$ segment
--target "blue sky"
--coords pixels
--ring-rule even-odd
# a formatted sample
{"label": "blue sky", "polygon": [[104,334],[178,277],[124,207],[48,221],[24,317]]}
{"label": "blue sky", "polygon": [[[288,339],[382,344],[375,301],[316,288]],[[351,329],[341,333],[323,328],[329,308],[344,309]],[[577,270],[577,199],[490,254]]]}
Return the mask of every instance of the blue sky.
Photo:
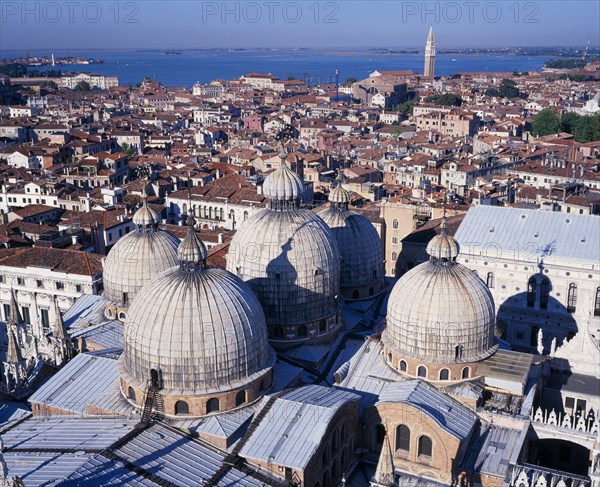
{"label": "blue sky", "polygon": [[590,39],[592,45],[600,45],[600,2],[591,0],[485,1],[454,1],[358,0],[318,1],[310,0],[206,1],[200,0],[178,1],[141,0],[137,1],[20,1],[0,0],[0,50],[45,49],[183,48],[248,47],[390,47],[403,48],[423,46],[429,25],[433,25],[439,48],[477,46],[583,46]]}

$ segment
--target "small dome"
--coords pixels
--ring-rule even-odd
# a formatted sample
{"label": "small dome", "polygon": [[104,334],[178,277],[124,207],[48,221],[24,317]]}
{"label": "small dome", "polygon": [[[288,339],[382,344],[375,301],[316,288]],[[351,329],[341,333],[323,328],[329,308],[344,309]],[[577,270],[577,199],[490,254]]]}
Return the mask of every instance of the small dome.
{"label": "small dome", "polygon": [[[486,285],[473,271],[462,265],[455,262],[442,260],[434,257],[431,261],[421,264],[404,275],[395,285],[390,295],[388,305],[387,326],[383,334],[383,340],[386,345],[400,355],[436,363],[452,363],[458,360],[462,362],[480,360],[492,354],[495,349],[494,327],[495,323],[495,308],[492,296]],[[459,346],[461,353],[456,353]]]}
{"label": "small dome", "polygon": [[268,325],[302,324],[329,317],[337,313],[340,271],[339,252],[334,236],[323,220],[308,209],[288,209],[284,211],[277,211],[269,208],[256,213],[240,227],[231,242],[227,260],[227,268],[248,283],[259,299],[265,311]]}
{"label": "small dome", "polygon": [[207,257],[207,250],[205,245],[201,239],[198,236],[194,230],[194,220],[190,213],[187,223],[189,226],[188,234],[187,235],[180,245],[178,251],[178,257],[180,261],[194,265],[204,264]]}
{"label": "small dome", "polygon": [[447,235],[447,222],[444,216],[441,226],[441,233],[432,238],[428,244],[426,250],[429,255],[433,258],[453,261],[456,259],[460,251],[458,242],[451,236]]}
{"label": "small dome", "polygon": [[144,284],[168,268],[178,265],[177,250],[180,241],[168,232],[158,229],[160,218],[154,219],[158,214],[144,204],[134,215],[138,217],[135,230],[120,238],[110,251],[104,262],[103,273],[104,296],[109,302],[127,305],[134,297]]}
{"label": "small dome", "polygon": [[329,202],[341,205],[348,204],[350,201],[350,195],[348,191],[344,189],[342,184],[338,184],[330,193],[328,199]]}
{"label": "small dome", "polygon": [[176,395],[195,395],[232,390],[258,378],[272,367],[275,359],[274,354],[268,344],[264,313],[256,297],[240,279],[225,270],[217,268],[205,268],[190,271],[182,266],[165,271],[145,286],[131,305],[125,325],[125,343],[121,372],[123,378],[127,383],[143,389],[150,376],[151,369],[159,369],[162,377],[162,393]]}
{"label": "small dome", "polygon": [[263,184],[263,194],[272,201],[285,201],[294,202],[302,198],[304,191],[304,185],[301,177],[289,168],[285,161],[285,155],[282,153],[280,167],[266,177]]}
{"label": "small dome", "polygon": [[146,199],[144,199],[143,205],[136,211],[132,219],[135,225],[139,227],[145,228],[149,226],[155,226],[160,224],[161,220],[160,215],[156,211],[149,207],[147,205]]}
{"label": "small dome", "polygon": [[[353,299],[353,292],[355,289],[358,295],[354,299],[368,297],[370,285],[374,287],[374,294],[380,293],[385,273],[383,253],[381,240],[375,228],[367,218],[351,211],[331,207],[318,214],[331,229],[336,239],[339,248],[341,259],[341,285],[345,298]],[[348,295],[344,289],[350,290]]]}

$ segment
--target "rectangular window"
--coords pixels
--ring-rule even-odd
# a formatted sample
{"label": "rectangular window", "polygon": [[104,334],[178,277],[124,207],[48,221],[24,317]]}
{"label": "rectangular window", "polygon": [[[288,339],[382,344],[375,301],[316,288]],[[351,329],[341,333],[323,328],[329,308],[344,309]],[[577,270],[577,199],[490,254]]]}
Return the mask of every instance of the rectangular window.
{"label": "rectangular window", "polygon": [[48,333],[50,328],[49,313],[48,309],[40,309],[42,325],[44,329],[44,333]]}
{"label": "rectangular window", "polygon": [[5,283],[6,281],[5,275],[0,275],[0,283]]}
{"label": "rectangular window", "polygon": [[29,307],[23,306],[22,309],[22,318],[25,324],[30,324],[30,314]]}
{"label": "rectangular window", "polygon": [[8,321],[10,317],[10,305],[8,304],[3,304],[4,316],[5,320]]}
{"label": "rectangular window", "polygon": [[82,293],[82,286],[78,284],[76,286],[76,292],[80,293],[81,291]]}
{"label": "rectangular window", "polygon": [[17,284],[21,286],[24,285],[24,278],[18,277],[17,280]]}
{"label": "rectangular window", "polygon": [[571,397],[566,397],[565,400],[565,408],[569,409],[573,409],[575,405],[575,399]]}
{"label": "rectangular window", "polygon": [[64,283],[62,282],[56,282],[56,289],[59,290],[63,290],[64,288]]}
{"label": "rectangular window", "polygon": [[43,281],[41,280],[36,280],[36,284],[38,288],[43,288]]}

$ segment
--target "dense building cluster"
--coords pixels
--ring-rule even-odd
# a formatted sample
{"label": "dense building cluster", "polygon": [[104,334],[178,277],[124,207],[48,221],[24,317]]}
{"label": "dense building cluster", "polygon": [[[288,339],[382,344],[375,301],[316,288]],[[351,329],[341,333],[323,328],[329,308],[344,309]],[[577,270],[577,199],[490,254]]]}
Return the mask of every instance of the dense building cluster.
{"label": "dense building cluster", "polygon": [[[446,78],[435,77],[435,44],[430,30],[423,77],[407,71],[383,71],[341,87],[317,86],[258,73],[187,89],[166,87],[147,79],[138,88],[113,86],[87,92],[3,84],[2,97],[22,96],[29,104],[0,106],[0,171],[2,175],[0,239],[0,485],[149,485],[332,486],[600,487],[600,187],[600,141],[578,142],[572,133],[534,136],[530,124],[541,109],[598,111],[596,81],[553,80],[554,73],[467,73]],[[508,78],[527,98],[495,96]],[[460,108],[439,104],[451,94],[461,98]]]}

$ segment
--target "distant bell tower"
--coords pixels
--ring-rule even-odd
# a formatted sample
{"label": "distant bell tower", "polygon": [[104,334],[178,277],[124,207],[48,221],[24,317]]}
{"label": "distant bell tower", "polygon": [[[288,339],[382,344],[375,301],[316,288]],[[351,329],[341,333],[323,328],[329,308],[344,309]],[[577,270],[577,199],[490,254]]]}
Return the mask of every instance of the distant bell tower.
{"label": "distant bell tower", "polygon": [[435,45],[435,40],[432,27],[430,27],[425,50],[424,71],[424,77],[435,77],[435,58],[436,54]]}

